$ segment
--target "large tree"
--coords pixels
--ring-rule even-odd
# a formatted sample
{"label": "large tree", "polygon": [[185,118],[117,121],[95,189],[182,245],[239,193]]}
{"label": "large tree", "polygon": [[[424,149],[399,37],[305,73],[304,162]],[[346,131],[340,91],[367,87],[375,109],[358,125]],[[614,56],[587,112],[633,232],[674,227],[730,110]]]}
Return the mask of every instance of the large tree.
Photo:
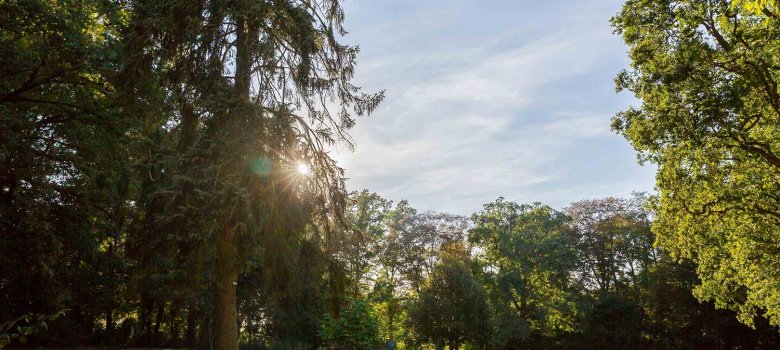
{"label": "large tree", "polygon": [[[118,39],[123,26],[118,4],[112,1],[8,1],[0,4],[0,146],[0,320],[6,321],[30,312],[51,313],[67,309],[69,314],[60,321],[79,329],[93,329],[98,317],[104,316],[107,330],[114,326],[113,314],[121,302],[126,283],[121,243],[127,232],[130,214],[127,200],[132,192],[132,182],[127,181],[127,174],[131,173],[126,134],[138,124],[139,118],[122,118],[114,97],[123,60]],[[80,342],[87,338],[84,333],[70,332],[64,327],[52,327],[52,337],[61,337],[62,341]]]}
{"label": "large tree", "polygon": [[[278,236],[280,232],[301,231],[307,218],[295,215],[295,210],[316,209],[310,214],[319,216],[321,222],[340,217],[345,197],[342,171],[329,156],[327,146],[333,142],[349,141],[346,131],[354,124],[353,115],[371,112],[382,96],[361,94],[351,83],[357,49],[339,43],[336,38],[342,34],[343,12],[336,1],[205,1],[186,6],[175,2],[163,4],[138,4],[137,19],[142,29],[134,35],[157,35],[164,49],[167,44],[175,45],[173,52],[161,51],[152,60],[163,60],[179,52],[190,53],[186,60],[171,59],[170,64],[191,67],[181,80],[174,80],[168,91],[184,90],[177,97],[194,105],[196,128],[201,128],[188,150],[186,163],[190,164],[180,175],[186,179],[194,179],[196,192],[180,194],[186,202],[190,196],[201,196],[194,227],[205,234],[213,249],[208,254],[213,267],[211,283],[214,289],[214,346],[219,349],[236,349],[238,342],[236,303],[236,287],[239,272],[252,252],[239,249],[241,241],[253,242],[259,237]],[[288,249],[276,249],[274,253],[283,254]],[[306,174],[299,172],[299,168],[311,169]]]}
{"label": "large tree", "polygon": [[571,276],[575,270],[576,262],[575,247],[576,241],[565,214],[539,203],[522,205],[499,198],[495,201],[484,205],[484,209],[472,216],[474,226],[469,233],[469,241],[475,243],[480,261],[484,266],[484,279],[497,313],[499,329],[495,340],[503,345],[528,346],[532,337],[539,339],[559,332],[572,330],[576,314],[574,292]]}
{"label": "large tree", "polygon": [[408,266],[406,262],[410,261],[413,249],[412,245],[413,241],[410,236],[416,221],[417,211],[409,205],[407,201],[401,200],[387,214],[384,218],[386,232],[378,243],[374,268],[377,279],[371,293],[371,299],[380,304],[377,310],[381,317],[381,328],[386,338],[393,341],[399,338],[402,328],[399,321],[403,312],[402,301],[410,292],[405,272]]}
{"label": "large tree", "polygon": [[695,289],[695,295],[704,300],[714,300],[717,306],[738,309],[741,321],[751,323],[754,316],[764,314],[776,325],[780,323],[780,238],[777,234],[780,228],[780,118],[779,64],[780,34],[776,3],[765,1],[742,1],[738,4],[723,0],[696,1],[692,0],[629,0],[612,22],[616,30],[630,47],[631,69],[620,73],[616,79],[618,89],[631,90],[641,101],[641,106],[620,113],[613,119],[613,127],[627,138],[640,153],[640,158],[657,164],[658,211],[654,226],[660,244],[674,256],[694,259],[701,282]]}
{"label": "large tree", "polygon": [[451,350],[457,350],[465,343],[478,344],[485,344],[490,337],[490,311],[485,290],[470,270],[467,261],[467,256],[455,243],[453,256],[447,256],[435,266],[427,283],[422,287],[417,299],[409,306],[408,317],[409,324],[421,342],[429,342],[435,345],[436,349],[443,349],[445,345]]}
{"label": "large tree", "polygon": [[634,300],[638,302],[640,288],[647,285],[646,275],[649,265],[657,259],[653,245],[654,237],[650,230],[649,214],[643,208],[644,196],[639,195],[630,200],[611,197],[602,199],[584,200],[573,203],[566,209],[576,236],[578,256],[579,277],[586,289],[597,291],[602,296],[624,289],[632,289]]}
{"label": "large tree", "polygon": [[424,280],[430,275],[440,259],[440,252],[442,248],[450,244],[464,241],[468,224],[467,219],[461,216],[429,211],[415,214],[404,228],[402,240],[405,277],[410,286],[418,292]]}
{"label": "large tree", "polygon": [[351,293],[353,298],[357,298],[363,295],[369,284],[369,271],[374,264],[380,247],[379,242],[387,233],[385,219],[391,208],[392,202],[383,198],[376,193],[372,193],[367,190],[350,193],[345,214],[346,232],[341,236],[339,253],[346,266],[352,289]]}
{"label": "large tree", "polygon": [[[337,1],[72,1],[42,0],[1,3],[0,136],[0,186],[3,270],[0,291],[12,308],[2,307],[3,312],[16,313],[72,306],[75,320],[86,320],[80,329],[93,329],[102,315],[109,332],[122,296],[137,298],[142,333],[158,336],[164,323],[177,335],[182,311],[186,309],[189,339],[197,316],[203,320],[199,329],[205,340],[213,320],[214,346],[221,349],[237,349],[236,285],[241,273],[258,267],[249,265],[263,259],[264,278],[288,281],[288,273],[323,276],[314,265],[310,271],[296,266],[323,249],[328,254],[329,235],[342,221],[345,198],[343,171],[328,154],[331,143],[352,143],[347,134],[356,116],[372,112],[383,94],[365,94],[351,84],[358,48],[340,43],[344,13]],[[25,301],[24,292],[51,284],[57,296],[42,297],[40,305]],[[28,247],[27,265],[9,253],[17,247]],[[280,300],[292,284],[277,283]],[[126,271],[133,271],[128,294],[124,293]],[[25,265],[34,267],[32,275],[19,272]],[[203,295],[213,295],[212,302],[203,302]],[[310,284],[320,293],[317,279]]]}

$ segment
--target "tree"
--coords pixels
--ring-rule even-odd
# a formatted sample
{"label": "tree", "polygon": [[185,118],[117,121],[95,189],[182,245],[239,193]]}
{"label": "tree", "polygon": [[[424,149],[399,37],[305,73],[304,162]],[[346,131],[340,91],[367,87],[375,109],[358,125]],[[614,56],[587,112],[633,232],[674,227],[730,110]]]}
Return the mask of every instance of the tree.
{"label": "tree", "polygon": [[409,288],[405,273],[407,267],[406,262],[411,260],[412,245],[413,240],[409,239],[418,212],[409,205],[407,201],[403,200],[397,203],[394,208],[388,211],[384,218],[386,229],[385,233],[378,242],[375,271],[377,278],[371,293],[371,300],[380,305],[376,309],[381,318],[380,326],[386,339],[394,341],[400,337],[399,331],[403,329],[399,324],[404,311],[402,301],[408,294]]}
{"label": "tree", "polygon": [[[78,1],[38,0],[2,3],[0,64],[0,142],[0,206],[1,233],[0,317],[12,319],[28,312],[49,313],[71,305],[73,311],[57,321],[77,326],[66,335],[84,336],[73,343],[88,342],[99,327],[107,334],[117,330],[115,320],[139,317],[140,332],[152,342],[166,332],[175,340],[185,313],[190,346],[196,327],[205,341],[212,329],[216,348],[237,349],[236,283],[249,264],[264,260],[263,278],[285,280],[285,272],[319,276],[301,289],[319,294],[324,273],[315,266],[310,270],[296,268],[306,247],[329,254],[330,233],[342,224],[345,195],[343,172],[328,155],[328,146],[337,142],[352,146],[347,133],[357,115],[369,114],[382,99],[382,94],[365,94],[352,84],[357,48],[341,44],[343,13],[337,1],[110,1]],[[51,290],[35,301],[26,296],[30,290]],[[295,171],[302,163],[312,170],[306,174]],[[285,296],[306,294],[296,289]],[[291,300],[275,295],[269,300]]]}
{"label": "tree", "polygon": [[694,265],[689,261],[676,262],[661,250],[657,262],[652,265],[648,274],[650,282],[646,290],[647,299],[644,306],[646,317],[647,327],[643,332],[650,336],[654,349],[733,349],[737,348],[752,349],[768,349],[777,348],[780,337],[775,327],[771,327],[765,317],[754,320],[754,329],[739,322],[731,310],[717,309],[712,301],[700,302],[690,292],[698,282]]}
{"label": "tree", "polygon": [[[762,13],[766,10],[769,16],[755,14],[728,1],[628,1],[611,22],[630,48],[631,70],[622,72],[616,77],[617,88],[632,91],[642,102],[641,108],[630,108],[613,118],[613,128],[627,138],[640,154],[640,159],[658,164],[657,183],[659,197],[656,203],[657,216],[653,228],[660,244],[676,258],[689,258],[695,261],[701,282],[693,291],[702,300],[714,300],[717,306],[737,310],[742,321],[750,324],[754,316],[764,314],[776,325],[780,324],[780,286],[777,249],[780,240],[775,233],[780,229],[780,165],[780,129],[780,96],[776,87],[780,74],[776,63],[780,46],[780,26],[776,25],[776,7],[759,7]],[[771,4],[752,1],[741,4]]]}
{"label": "tree", "polygon": [[490,311],[485,292],[481,284],[477,281],[465,262],[460,259],[452,258],[445,258],[435,266],[429,280],[422,288],[416,300],[409,306],[408,317],[409,325],[418,337],[418,341],[425,341],[433,343],[437,349],[443,349],[445,345],[451,350],[458,350],[463,343],[483,344],[487,341],[490,334]]}
{"label": "tree", "polygon": [[648,330],[646,316],[641,306],[634,301],[613,295],[606,295],[597,301],[587,313],[583,323],[582,333],[584,337],[583,347],[589,349],[595,349],[616,350],[629,348],[634,349],[648,349],[647,330]]}
{"label": "tree", "polygon": [[68,313],[52,325],[48,338],[76,343],[85,341],[89,332],[74,332],[68,328],[91,330],[97,328],[96,319],[103,316],[108,330],[115,326],[112,316],[122,302],[126,285],[122,241],[126,236],[132,211],[128,203],[133,187],[127,176],[132,170],[128,149],[123,146],[139,121],[138,117],[122,118],[114,98],[123,61],[118,41],[124,22],[118,10],[118,4],[112,1],[11,1],[0,4],[0,110],[0,321],[10,321],[29,314],[54,314],[67,309]]}
{"label": "tree", "polygon": [[390,210],[392,203],[375,193],[370,193],[367,189],[360,192],[354,192],[350,194],[345,215],[345,222],[347,229],[341,241],[341,252],[353,287],[352,298],[361,297],[367,284],[365,279],[379,250],[379,242],[386,233],[385,218]]}
{"label": "tree", "polygon": [[405,223],[402,240],[403,240],[404,270],[407,280],[413,289],[419,292],[422,282],[431,275],[432,271],[439,261],[441,248],[454,243],[464,242],[468,223],[466,217],[429,211],[415,214],[411,220]]}
{"label": "tree", "polygon": [[[211,284],[214,290],[214,346],[219,349],[236,349],[238,338],[236,304],[236,287],[239,271],[253,253],[250,245],[239,246],[239,241],[254,242],[259,237],[277,237],[280,232],[301,231],[306,220],[316,216],[321,224],[342,214],[345,194],[342,171],[328,155],[326,145],[338,142],[349,142],[346,132],[354,123],[353,115],[369,114],[383,98],[381,94],[364,94],[351,84],[357,50],[339,43],[336,38],[343,33],[343,12],[336,1],[307,2],[209,1],[195,4],[176,3],[139,3],[134,9],[133,34],[128,40],[130,46],[140,42],[140,52],[149,52],[151,64],[140,62],[142,70],[151,70],[153,75],[173,78],[159,80],[170,101],[183,101],[179,119],[193,124],[178,124],[182,131],[196,128],[195,139],[181,154],[185,167],[176,174],[181,179],[166,190],[185,203],[196,197],[199,204],[190,225],[203,234],[211,269]],[[312,170],[309,175],[297,174],[298,164],[304,164]],[[330,103],[337,105],[337,112],[331,114]],[[156,209],[160,200],[151,200],[150,205]],[[185,215],[172,209],[169,215]],[[184,191],[182,187],[193,187],[194,191]],[[194,112],[192,118],[183,117]]]}
{"label": "tree", "polygon": [[494,202],[484,205],[484,209],[472,216],[474,226],[469,233],[469,241],[475,244],[484,270],[484,279],[491,296],[493,307],[497,310],[498,326],[497,340],[503,347],[507,344],[527,344],[531,342],[530,338],[552,337],[558,332],[573,330],[576,313],[574,293],[571,276],[576,266],[575,238],[568,224],[568,219],[563,213],[538,203],[521,205],[500,198]]}
{"label": "tree", "polygon": [[579,275],[587,289],[597,289],[601,296],[615,292],[616,288],[630,286],[634,291],[633,300],[638,303],[640,284],[647,284],[644,274],[655,259],[653,244],[654,237],[651,233],[648,215],[642,208],[644,201],[642,195],[630,200],[611,198],[577,201],[566,209],[577,237],[577,248],[580,262]]}
{"label": "tree", "polygon": [[395,204],[367,190],[347,195],[343,171],[328,154],[331,144],[352,144],[347,133],[357,117],[373,111],[383,94],[365,94],[351,84],[358,48],[342,44],[344,14],[336,0],[93,0],[0,1],[0,347],[172,347],[234,349],[238,347],[376,349],[384,337],[388,346],[456,348],[605,348],[645,347],[657,349],[779,348],[780,335],[767,318],[778,324],[778,168],[778,3],[773,0],[630,0],[613,23],[632,48],[633,69],[618,76],[619,86],[636,92],[644,104],[616,116],[614,126],[639,148],[642,160],[659,163],[658,196],[649,199],[654,212],[644,210],[645,198],[581,200],[562,212],[540,204],[522,205],[499,199],[471,217],[418,211],[402,200]]}
{"label": "tree", "polygon": [[367,302],[360,300],[356,300],[352,302],[351,306],[342,313],[339,318],[335,319],[328,315],[323,318],[320,330],[320,335],[326,345],[336,350],[374,350],[380,347],[381,342],[379,336],[378,322],[374,314],[371,306]]}

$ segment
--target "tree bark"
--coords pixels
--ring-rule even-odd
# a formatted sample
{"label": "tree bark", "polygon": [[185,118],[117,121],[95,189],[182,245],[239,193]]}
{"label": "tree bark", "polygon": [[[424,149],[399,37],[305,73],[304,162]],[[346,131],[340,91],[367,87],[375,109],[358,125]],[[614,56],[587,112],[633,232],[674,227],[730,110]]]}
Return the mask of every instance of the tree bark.
{"label": "tree bark", "polygon": [[141,298],[141,304],[139,322],[139,335],[141,339],[142,344],[147,345],[152,326],[152,312],[154,306],[154,302],[152,298],[146,293],[142,293]]}
{"label": "tree bark", "polygon": [[196,317],[194,309],[190,306],[187,313],[187,324],[185,334],[185,346],[188,348],[193,348],[195,344],[195,330],[196,332],[195,325]]}
{"label": "tree bark", "polygon": [[216,267],[217,277],[215,289],[214,316],[214,349],[219,350],[238,350],[238,337],[236,291],[237,271],[235,266],[236,262],[235,228],[231,227],[227,223],[223,232],[217,237],[217,250]]}
{"label": "tree bark", "polygon": [[159,337],[161,325],[163,320],[165,307],[165,302],[160,302],[156,313],[154,330],[155,342],[159,341]]}
{"label": "tree bark", "polygon": [[178,344],[180,340],[180,333],[179,310],[180,308],[178,302],[172,302],[168,314],[169,322],[168,320],[169,328],[169,332],[170,336],[169,343]]}
{"label": "tree bark", "polygon": [[113,331],[114,326],[113,317],[113,309],[109,307],[106,311],[106,323],[105,332],[109,332]]}
{"label": "tree bark", "polygon": [[181,117],[181,130],[178,148],[181,154],[194,144],[197,136],[198,121],[198,116],[195,112],[192,103],[186,99],[186,96],[182,96],[183,101],[180,109]]}
{"label": "tree bark", "polygon": [[[236,285],[238,276],[236,263],[237,259],[236,234],[237,227],[232,221],[232,212],[226,212],[221,234],[217,235],[215,303],[214,328],[214,350],[238,350],[238,322],[236,292]],[[247,120],[245,113],[250,111],[249,104],[251,69],[250,41],[251,31],[246,15],[240,14],[236,16],[236,65],[234,85],[234,97],[237,104],[234,115],[228,116],[229,120],[227,124],[227,128],[236,128],[230,131],[240,130],[241,121]],[[239,165],[229,168],[238,170],[243,168]]]}
{"label": "tree bark", "polygon": [[200,319],[200,325],[198,330],[199,346],[200,349],[213,349],[212,342],[212,331],[213,327],[212,318],[212,313],[208,312],[209,313],[204,313]]}

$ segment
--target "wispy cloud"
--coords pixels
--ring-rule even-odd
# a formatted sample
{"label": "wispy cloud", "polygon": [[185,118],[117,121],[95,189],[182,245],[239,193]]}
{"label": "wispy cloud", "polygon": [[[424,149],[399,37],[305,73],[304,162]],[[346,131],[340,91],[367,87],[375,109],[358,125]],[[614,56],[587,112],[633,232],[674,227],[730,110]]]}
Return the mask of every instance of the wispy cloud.
{"label": "wispy cloud", "polygon": [[[479,38],[420,48],[413,40],[434,43],[446,32],[438,27],[489,25],[478,22],[457,23],[457,13],[469,10],[462,3],[460,7],[439,9],[436,18],[427,10],[402,16],[389,23],[372,24],[366,31],[372,33],[387,27],[386,36],[372,37],[379,42],[364,42],[358,81],[367,88],[387,88],[387,99],[375,116],[360,121],[352,134],[357,144],[355,153],[337,155],[348,174],[350,189],[368,188],[392,199],[408,198],[416,207],[467,214],[500,195],[519,201],[543,201],[559,207],[581,198],[575,196],[621,195],[632,190],[648,190],[652,185],[652,169],[639,169],[627,144],[609,131],[609,120],[612,114],[626,105],[631,99],[615,95],[611,87],[611,76],[622,64],[623,47],[618,38],[610,35],[605,16],[598,13],[590,20],[572,16],[566,26],[550,26],[544,30],[534,28],[534,35],[528,35],[518,28],[511,28]],[[602,163],[604,144],[614,148],[613,162],[600,173],[581,160],[591,158],[596,163]],[[417,18],[433,18],[415,26]],[[527,37],[519,41],[508,32]],[[397,33],[388,29],[404,28]]]}

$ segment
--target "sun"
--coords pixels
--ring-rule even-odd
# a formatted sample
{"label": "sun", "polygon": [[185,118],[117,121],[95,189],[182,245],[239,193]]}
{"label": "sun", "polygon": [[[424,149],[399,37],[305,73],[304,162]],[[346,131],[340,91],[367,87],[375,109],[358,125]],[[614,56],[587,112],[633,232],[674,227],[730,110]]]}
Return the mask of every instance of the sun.
{"label": "sun", "polygon": [[309,166],[303,163],[298,163],[297,168],[296,168],[298,173],[302,175],[309,175],[311,172]]}

